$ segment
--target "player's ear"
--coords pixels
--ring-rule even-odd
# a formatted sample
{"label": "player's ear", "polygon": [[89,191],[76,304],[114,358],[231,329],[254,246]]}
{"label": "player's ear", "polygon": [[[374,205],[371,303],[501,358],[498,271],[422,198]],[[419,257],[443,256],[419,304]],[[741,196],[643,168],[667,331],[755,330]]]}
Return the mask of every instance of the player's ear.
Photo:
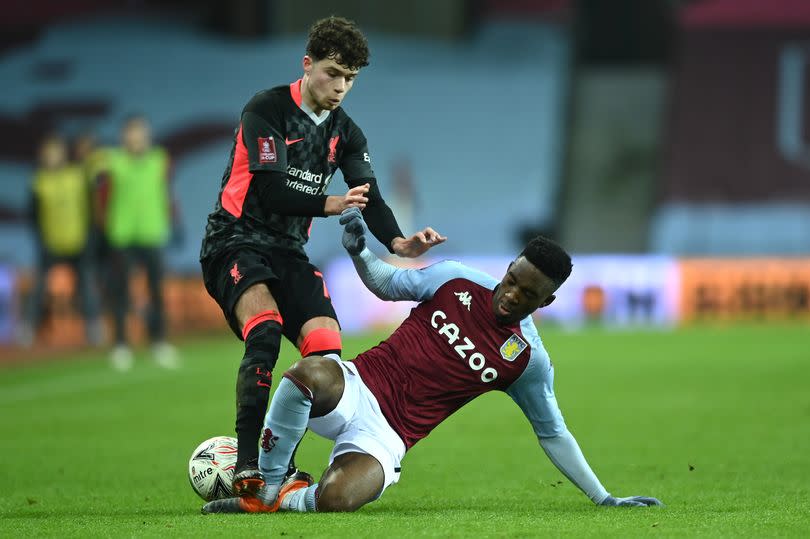
{"label": "player's ear", "polygon": [[303,58],[302,65],[303,69],[306,74],[309,74],[312,68],[313,62],[312,58],[310,56],[306,55]]}
{"label": "player's ear", "polygon": [[550,294],[544,301],[540,307],[545,307],[552,303],[556,298],[555,294]]}

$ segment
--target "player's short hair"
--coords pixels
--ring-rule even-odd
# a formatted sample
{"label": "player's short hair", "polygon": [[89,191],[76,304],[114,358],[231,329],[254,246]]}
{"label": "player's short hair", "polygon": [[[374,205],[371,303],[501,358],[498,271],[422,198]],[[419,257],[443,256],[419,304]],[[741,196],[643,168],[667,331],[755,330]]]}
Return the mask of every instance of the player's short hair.
{"label": "player's short hair", "polygon": [[66,144],[66,137],[57,131],[47,131],[44,135],[39,141],[40,146],[44,146],[48,144],[52,144],[56,143],[61,144]]}
{"label": "player's short hair", "polygon": [[306,54],[316,60],[331,58],[352,70],[357,70],[368,65],[370,54],[367,41],[365,37],[354,22],[341,17],[333,16],[316,21],[310,29],[306,49]]}
{"label": "player's short hair", "polygon": [[148,120],[144,113],[131,113],[125,116],[121,125],[125,129],[137,124],[148,125]]}
{"label": "player's short hair", "polygon": [[569,254],[558,244],[552,240],[543,236],[539,235],[529,241],[519,256],[523,256],[543,273],[552,280],[556,288],[559,288],[571,274],[572,268],[572,262]]}

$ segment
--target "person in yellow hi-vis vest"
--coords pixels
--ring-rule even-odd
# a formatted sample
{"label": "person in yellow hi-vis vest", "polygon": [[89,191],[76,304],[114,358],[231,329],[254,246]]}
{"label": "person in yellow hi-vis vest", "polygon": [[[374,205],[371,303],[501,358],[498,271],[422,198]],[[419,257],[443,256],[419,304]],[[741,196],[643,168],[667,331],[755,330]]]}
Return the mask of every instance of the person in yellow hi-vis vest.
{"label": "person in yellow hi-vis vest", "polygon": [[58,135],[50,135],[43,140],[39,149],[39,165],[33,177],[31,211],[38,251],[38,267],[36,271],[25,323],[22,328],[20,341],[27,345],[32,344],[44,313],[48,274],[52,267],[58,264],[68,264],[74,271],[77,278],[77,290],[81,312],[85,320],[86,337],[89,343],[99,345],[103,335],[98,298],[94,276],[90,232],[91,188],[82,170],[68,161],[68,148],[66,140]]}
{"label": "person in yellow hi-vis vest", "polygon": [[150,298],[150,306],[146,322],[155,360],[161,367],[172,368],[179,366],[175,349],[166,342],[166,321],[162,290],[164,273],[163,264],[163,250],[168,241],[171,230],[171,200],[169,186],[169,156],[164,149],[152,145],[150,127],[146,119],[140,115],[126,119],[121,133],[123,146],[105,151],[105,166],[109,183],[106,199],[104,231],[111,250],[112,301],[114,318],[115,344],[111,357],[112,366],[122,371],[132,368],[133,356],[126,333],[126,316],[130,308],[129,279],[133,265],[140,264],[145,268]]}
{"label": "person in yellow hi-vis vest", "polygon": [[92,191],[90,219],[90,231],[92,239],[92,258],[102,305],[109,302],[112,281],[108,263],[110,259],[110,250],[104,230],[105,195],[109,187],[106,180],[105,149],[99,145],[95,133],[89,129],[79,133],[72,141],[73,145],[72,149],[74,162],[81,168]]}

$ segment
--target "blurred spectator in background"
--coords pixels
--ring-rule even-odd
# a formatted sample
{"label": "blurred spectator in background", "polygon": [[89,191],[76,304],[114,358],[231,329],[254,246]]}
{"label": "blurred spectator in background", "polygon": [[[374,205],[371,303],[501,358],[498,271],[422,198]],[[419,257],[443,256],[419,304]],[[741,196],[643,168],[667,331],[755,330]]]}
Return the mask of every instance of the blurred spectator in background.
{"label": "blurred spectator in background", "polygon": [[[95,134],[91,131],[83,131],[73,141],[72,153],[76,164],[80,169],[94,193],[98,191],[96,187],[105,173],[105,164],[104,151],[99,147]],[[92,200],[93,204],[91,208],[91,227],[98,236],[102,236],[102,230],[103,217],[100,212],[100,207]],[[96,240],[100,239],[94,234],[92,239]]]}
{"label": "blurred spectator in background", "polygon": [[67,141],[59,135],[50,135],[43,140],[39,149],[39,165],[34,174],[32,186],[31,214],[38,252],[38,263],[26,319],[20,331],[20,342],[25,345],[32,345],[43,318],[49,272],[56,264],[67,264],[72,268],[76,276],[80,307],[85,323],[87,341],[95,346],[101,343],[103,333],[99,315],[99,309],[93,274],[92,252],[90,237],[91,187],[80,167],[69,163]]}
{"label": "blurred spectator in background", "polygon": [[90,228],[92,259],[102,304],[110,304],[109,298],[112,287],[108,262],[110,258],[110,247],[104,230],[106,201],[109,190],[109,181],[106,170],[105,152],[99,145],[94,131],[87,130],[80,133],[73,141],[73,156],[76,163],[84,175],[93,195],[91,199]]}
{"label": "blurred spectator in background", "polygon": [[104,228],[111,250],[109,270],[111,277],[115,346],[110,357],[113,367],[119,370],[129,370],[133,365],[133,356],[126,330],[126,320],[130,305],[129,280],[134,264],[140,264],[145,269],[150,300],[146,323],[154,357],[158,365],[172,369],[179,365],[175,349],[166,342],[166,320],[162,290],[164,272],[162,251],[170,237],[171,217],[171,199],[169,189],[169,156],[164,149],[152,145],[150,125],[143,116],[132,116],[125,121],[121,132],[122,147],[105,151],[106,183],[102,186],[104,205]]}

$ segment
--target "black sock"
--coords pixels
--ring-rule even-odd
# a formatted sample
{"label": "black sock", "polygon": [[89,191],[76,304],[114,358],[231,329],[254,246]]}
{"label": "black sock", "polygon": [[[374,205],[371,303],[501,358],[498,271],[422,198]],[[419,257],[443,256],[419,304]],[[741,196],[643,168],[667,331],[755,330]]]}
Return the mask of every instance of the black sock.
{"label": "black sock", "polygon": [[251,329],[245,341],[245,353],[239,368],[236,390],[236,431],[238,443],[236,470],[240,469],[245,463],[258,458],[258,444],[262,425],[267,409],[272,379],[272,371],[277,361],[282,334],[282,327],[277,321],[268,320],[260,323]]}

